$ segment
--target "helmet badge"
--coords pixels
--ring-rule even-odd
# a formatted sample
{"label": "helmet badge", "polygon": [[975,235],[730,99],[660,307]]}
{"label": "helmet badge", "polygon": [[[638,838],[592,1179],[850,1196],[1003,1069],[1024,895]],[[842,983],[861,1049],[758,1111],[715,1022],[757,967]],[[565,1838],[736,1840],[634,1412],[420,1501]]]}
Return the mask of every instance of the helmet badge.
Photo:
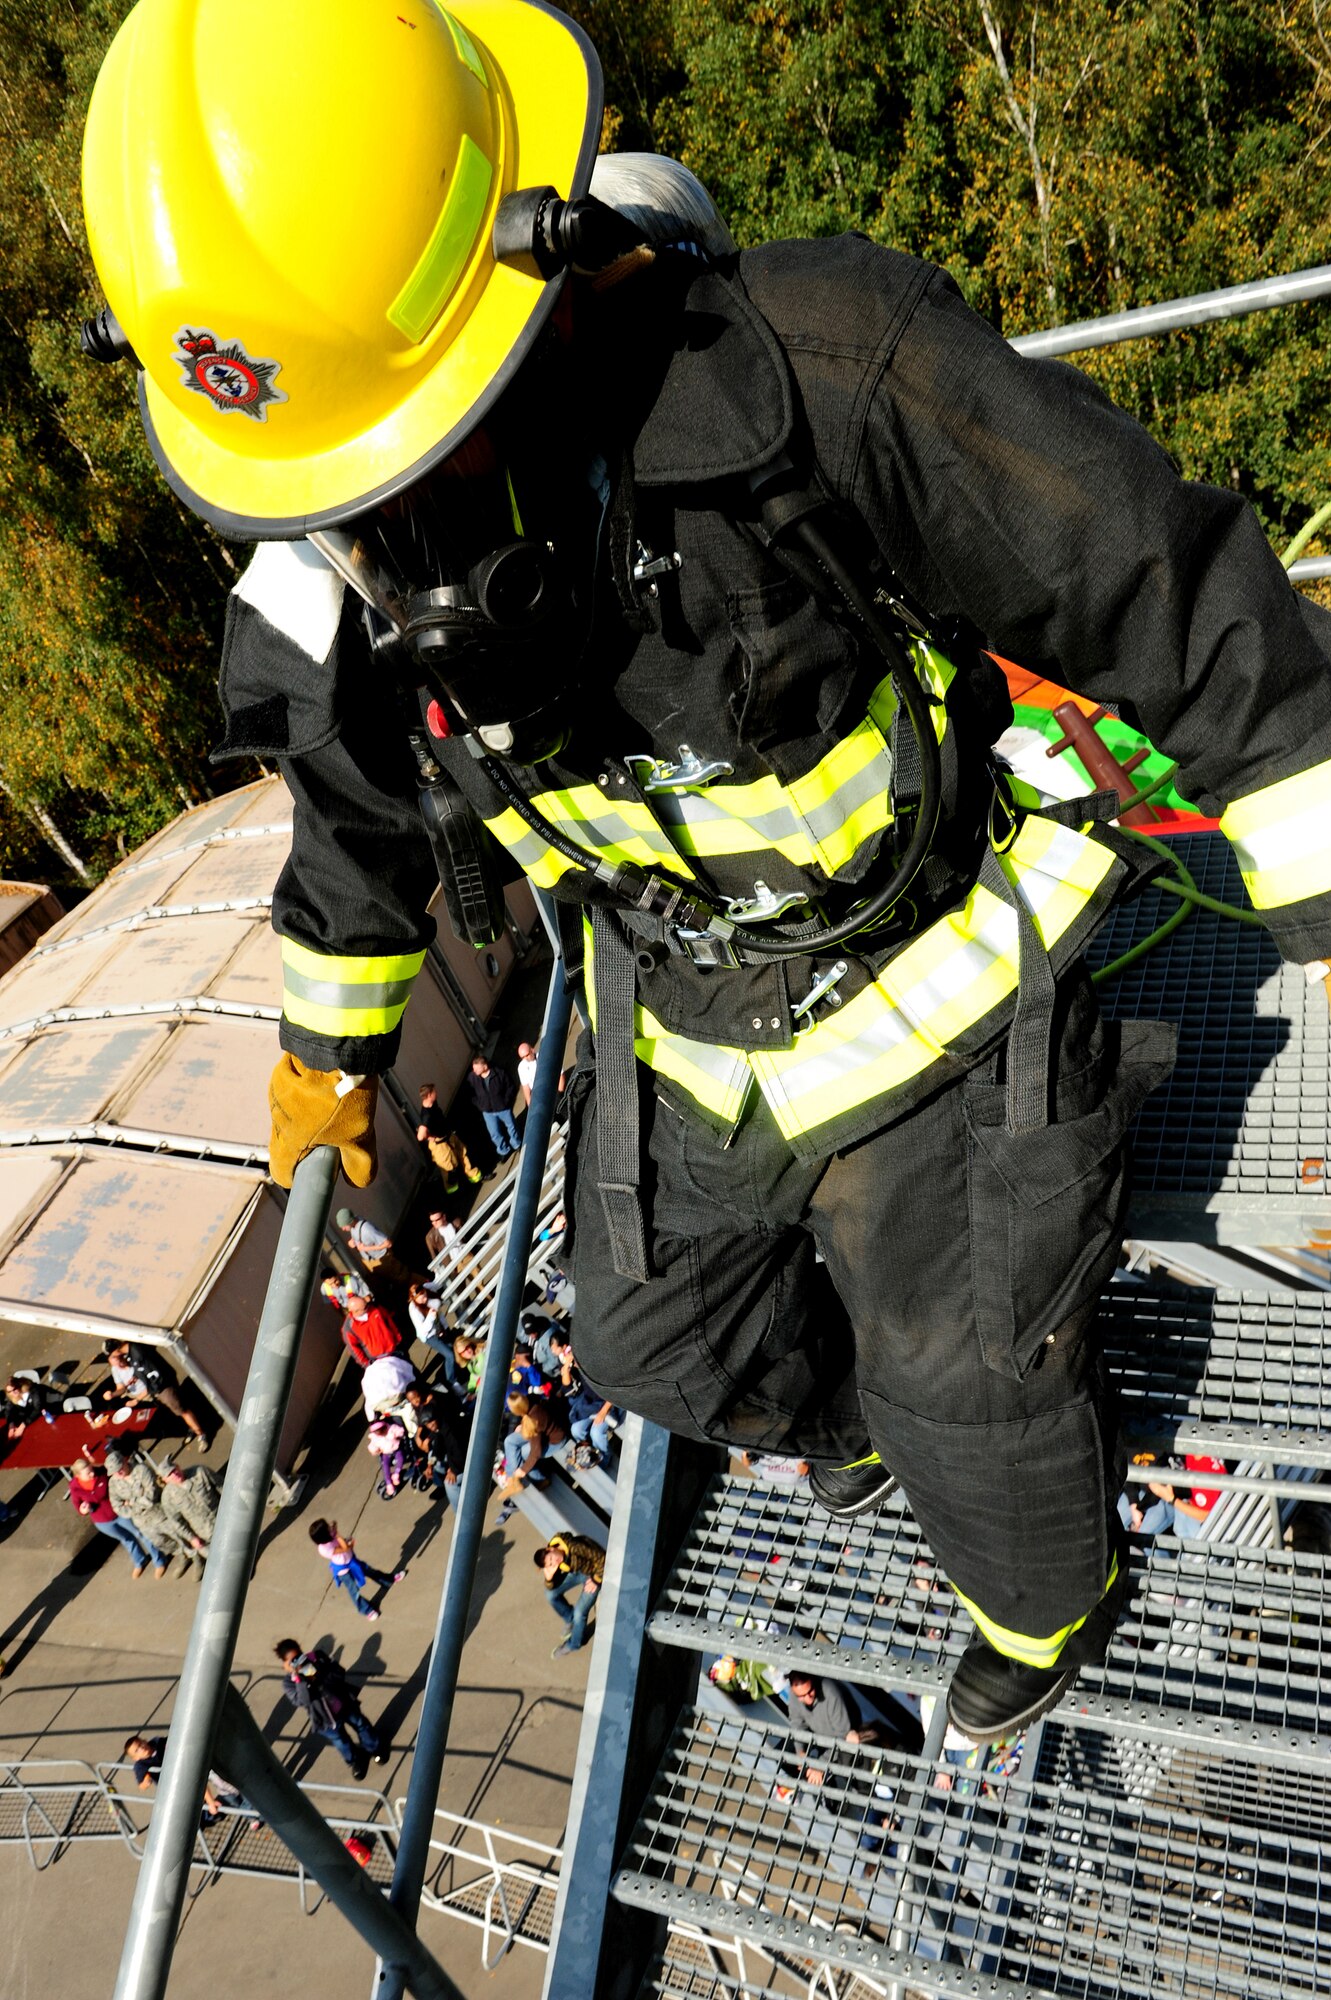
{"label": "helmet badge", "polygon": [[287,401],[285,393],[273,385],[281,366],[277,360],[253,358],[239,341],[220,342],[210,330],[182,327],[175,337],[174,359],[180,364],[184,384],[209,400],[222,413],[238,412],[258,422],[266,422],[266,405]]}

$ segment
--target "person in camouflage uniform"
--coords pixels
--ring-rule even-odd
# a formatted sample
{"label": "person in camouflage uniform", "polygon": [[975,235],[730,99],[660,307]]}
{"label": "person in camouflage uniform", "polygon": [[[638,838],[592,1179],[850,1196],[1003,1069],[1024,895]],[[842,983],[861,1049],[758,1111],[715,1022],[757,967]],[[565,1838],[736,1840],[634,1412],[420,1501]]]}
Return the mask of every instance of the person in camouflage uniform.
{"label": "person in camouflage uniform", "polygon": [[205,1466],[196,1466],[186,1469],[173,1464],[166,1472],[160,1496],[160,1506],[176,1532],[187,1539],[191,1556],[202,1566],[215,1524],[219,1497],[216,1480]]}
{"label": "person in camouflage uniform", "polygon": [[113,1446],[107,1451],[105,1461],[109,1498],[117,1516],[127,1520],[151,1546],[156,1558],[156,1575],[164,1576],[174,1554],[180,1554],[189,1559],[192,1553],[188,1535],[174,1524],[162,1507],[160,1489],[154,1471],[137,1453]]}

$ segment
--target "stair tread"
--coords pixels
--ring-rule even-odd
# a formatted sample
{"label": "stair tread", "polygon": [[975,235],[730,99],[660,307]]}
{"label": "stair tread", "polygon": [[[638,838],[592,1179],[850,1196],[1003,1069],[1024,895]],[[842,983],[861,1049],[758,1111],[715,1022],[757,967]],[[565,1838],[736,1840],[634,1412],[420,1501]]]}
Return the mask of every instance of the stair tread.
{"label": "stair tread", "polygon": [[1164,1295],[1126,1284],[1112,1284],[1103,1295],[1100,1318],[1104,1348],[1123,1404],[1124,1428],[1129,1437],[1176,1448],[1331,1470],[1331,1298],[1292,1294],[1270,1297],[1198,1290],[1182,1295]]}
{"label": "stair tread", "polygon": [[[770,1725],[693,1710],[683,1716],[627,1844],[613,1891],[618,1899],[713,1933],[950,1996],[1094,1993],[1132,2000],[1249,2000],[1326,1991],[1331,1952],[1321,1912],[1331,1877],[1331,1785],[1322,1780],[1311,1815],[1306,1795],[1290,1796],[1279,1771],[1260,1771],[1268,1789],[1241,1814],[1216,1812],[1197,1784],[1209,1761],[1193,1752],[1126,1759],[1077,1791],[1065,1756],[1055,1775],[984,1776],[841,1744],[815,1746],[825,1782],[816,1789],[787,1768],[793,1752],[807,1762],[811,1742]],[[896,1823],[876,1855],[858,1844],[885,1814]],[[790,1777],[790,1799],[777,1801],[774,1786]],[[891,1949],[894,1930],[907,1950]]]}
{"label": "stair tread", "polygon": [[[899,1493],[873,1514],[848,1523],[833,1521],[806,1494],[767,1488],[724,1474],[711,1486],[648,1622],[652,1638],[698,1651],[736,1653],[786,1667],[796,1664],[856,1683],[926,1694],[944,1688],[972,1627],[933,1565]],[[1093,1727],[1243,1749],[1300,1764],[1331,1763],[1331,1626],[1325,1611],[1329,1563],[1321,1556],[1163,1537],[1131,1547],[1131,1589],[1105,1664],[1084,1670],[1057,1713],[1078,1716]]]}
{"label": "stair tread", "polygon": [[[1268,932],[1198,910],[1168,941],[1099,989],[1101,1003],[1110,1016],[1158,1018],[1179,1024],[1179,1052],[1172,1078],[1146,1100],[1135,1124],[1133,1234],[1151,1212],[1205,1209],[1218,1220],[1223,1241],[1296,1243],[1331,1216],[1327,1182],[1303,1177],[1302,1160],[1331,1155],[1331,1028],[1323,994],[1306,982],[1301,967],[1283,962]],[[1115,910],[1088,948],[1088,961],[1098,967],[1138,943],[1178,906],[1166,892],[1152,889]],[[1178,853],[1205,893],[1242,906],[1246,901],[1235,855],[1223,835],[1207,832],[1173,842]],[[1262,1234],[1273,1218],[1286,1225],[1286,1234]]]}

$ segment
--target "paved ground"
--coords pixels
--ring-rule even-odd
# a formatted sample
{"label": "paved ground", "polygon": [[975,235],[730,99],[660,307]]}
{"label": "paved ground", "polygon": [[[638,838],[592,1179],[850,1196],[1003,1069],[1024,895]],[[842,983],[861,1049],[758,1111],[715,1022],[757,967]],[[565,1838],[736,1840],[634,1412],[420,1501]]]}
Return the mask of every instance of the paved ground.
{"label": "paved ground", "polygon": [[[395,1754],[364,1786],[399,1798],[405,1787],[452,1515],[409,1493],[386,1505],[374,1495],[361,1424],[349,1414],[324,1447],[327,1477],[307,1488],[298,1510],[271,1517],[249,1597],[235,1671],[255,1716],[296,1776],[336,1786],[349,1777],[333,1750],[303,1739],[281,1694],[271,1645],[288,1634],[335,1652],[368,1684],[363,1705],[393,1735]],[[197,1592],[189,1576],[132,1579],[129,1562],[114,1543],[86,1531],[58,1488],[3,1532],[3,1651],[11,1669],[0,1687],[0,1761],[39,1757],[112,1760],[130,1731],[167,1722]],[[561,1629],[542,1603],[531,1555],[537,1536],[520,1515],[485,1538],[441,1805],[556,1845],[562,1834],[589,1655],[549,1659]],[[360,2000],[370,1992],[372,1960],[331,1909],[303,1917],[294,1887],[224,1878],[192,1903],[184,1925],[170,1993],[182,2000],[213,2000],[236,1991],[318,1993],[322,2000]],[[20,1847],[0,1848],[0,1991],[7,2000],[45,2000],[54,1993],[98,2000],[110,1995],[134,1873],[128,1852],[110,1845],[66,1853],[47,1873],[33,1874]],[[312,1549],[304,1530],[316,1512],[332,1514],[378,1567],[410,1566],[407,1579],[387,1596],[379,1623],[361,1620]],[[465,1991],[535,2000],[544,1961],[532,1951],[513,1951],[493,1977],[480,1969],[480,1931],[434,1914],[425,1933]],[[331,1813],[355,1810],[346,1797],[325,1802]],[[22,1486],[10,1475],[4,1497]]]}

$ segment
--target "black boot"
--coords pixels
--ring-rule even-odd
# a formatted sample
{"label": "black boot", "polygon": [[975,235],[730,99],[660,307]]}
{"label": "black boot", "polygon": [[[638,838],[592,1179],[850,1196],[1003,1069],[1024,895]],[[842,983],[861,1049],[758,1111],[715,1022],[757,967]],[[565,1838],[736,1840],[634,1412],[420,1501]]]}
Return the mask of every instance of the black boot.
{"label": "black boot", "polygon": [[810,1473],[809,1484],[813,1497],[823,1509],[838,1519],[852,1518],[877,1506],[896,1489],[897,1481],[883,1465],[879,1455],[866,1445],[864,1454],[841,1466],[815,1466]]}
{"label": "black boot", "polygon": [[1103,1660],[1117,1622],[1127,1585],[1128,1569],[1125,1543],[1119,1550],[1118,1576],[1051,1668],[1035,1667],[998,1653],[978,1632],[969,1642],[956,1669],[947,1696],[947,1717],[957,1729],[979,1743],[999,1742],[1018,1733],[1056,1706],[1083,1666]]}

